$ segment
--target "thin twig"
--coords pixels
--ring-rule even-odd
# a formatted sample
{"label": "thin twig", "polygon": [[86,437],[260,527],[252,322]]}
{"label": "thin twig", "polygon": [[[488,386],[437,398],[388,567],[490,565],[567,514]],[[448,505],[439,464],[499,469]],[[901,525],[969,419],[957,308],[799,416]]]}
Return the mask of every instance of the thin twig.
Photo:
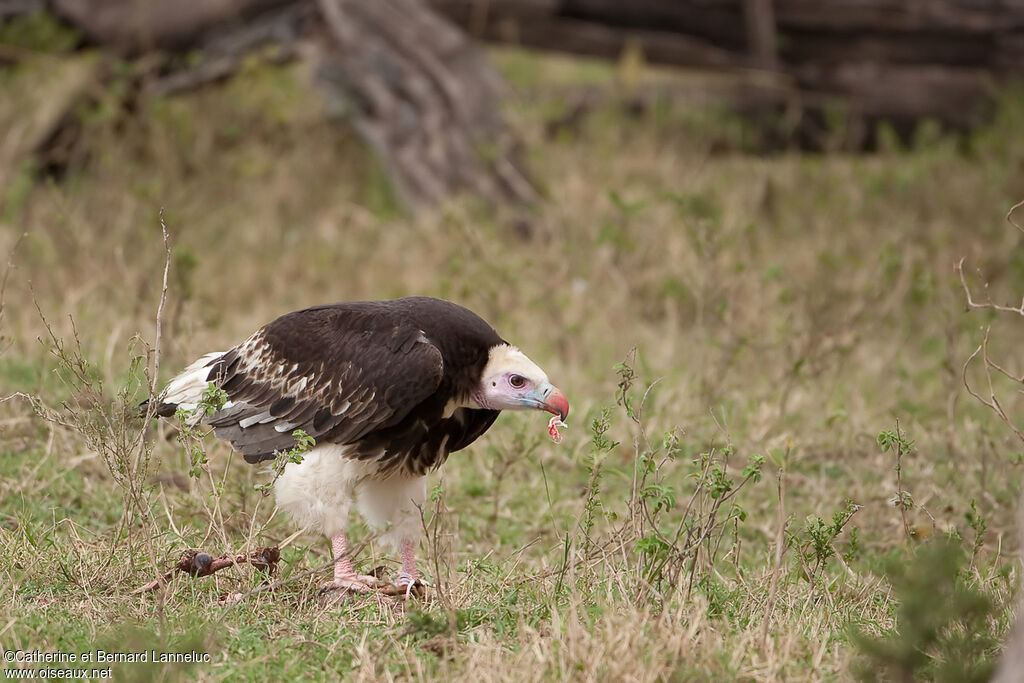
{"label": "thin twig", "polygon": [[902,435],[899,425],[899,421],[897,418],[896,423],[896,434],[897,442],[896,446],[897,456],[896,470],[897,478],[897,504],[900,509],[902,521],[908,541],[912,538],[912,535],[906,512],[907,508],[905,494],[902,484],[902,457],[904,454]]}
{"label": "thin twig", "polygon": [[14,258],[17,251],[27,236],[27,232],[22,232],[15,242],[9,254],[8,259],[3,276],[0,280],[0,322],[2,322],[5,308],[5,297],[9,276],[14,266]]}
{"label": "thin twig", "polygon": [[[955,268],[959,276],[960,281],[966,297],[968,307],[978,309],[987,309],[1004,312],[1009,312],[1024,316],[1024,298],[1022,298],[1021,304],[1015,307],[1011,306],[996,304],[989,299],[984,302],[975,301],[966,280],[963,270],[964,258],[961,258]],[[987,292],[987,284],[985,288]]]}
{"label": "thin twig", "polygon": [[777,591],[781,570],[784,548],[785,531],[787,524],[787,519],[785,513],[785,505],[784,468],[780,467],[778,472],[777,481],[778,509],[778,525],[775,546],[775,555],[770,584],[767,607],[764,613],[760,638],[762,651],[766,643],[771,618],[775,608],[777,597]]}
{"label": "thin twig", "polygon": [[[994,392],[994,386],[992,381],[991,370],[994,365],[988,355],[988,341],[991,328],[986,326],[981,344],[972,352],[965,362],[962,369],[962,381],[968,393],[975,399],[992,410],[1013,432],[1023,443],[1024,435],[1007,415]],[[971,386],[967,376],[968,367],[980,354],[989,390],[989,398],[984,398]]]}
{"label": "thin twig", "polygon": [[[159,214],[159,220],[161,228],[165,255],[161,294],[156,316],[156,327],[153,351],[153,370],[150,379],[150,399],[156,395],[162,340],[162,324],[163,310],[167,299],[169,272],[172,257],[169,236],[165,221],[165,209],[161,208]],[[156,405],[150,408],[155,413]]]}
{"label": "thin twig", "polygon": [[1024,200],[1022,200],[1010,208],[1005,217],[1008,222],[1020,231],[1024,233],[1024,226],[1016,222],[1013,218],[1013,214],[1016,210],[1024,205]]}

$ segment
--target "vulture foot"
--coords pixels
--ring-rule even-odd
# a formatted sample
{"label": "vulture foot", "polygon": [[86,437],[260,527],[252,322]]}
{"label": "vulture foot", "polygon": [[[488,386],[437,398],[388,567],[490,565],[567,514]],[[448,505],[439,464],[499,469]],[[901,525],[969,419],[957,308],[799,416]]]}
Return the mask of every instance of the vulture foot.
{"label": "vulture foot", "polygon": [[423,598],[426,594],[426,589],[429,584],[421,579],[412,577],[404,572],[400,572],[395,582],[387,584],[380,589],[380,592],[386,595],[396,597],[401,597],[407,600],[412,597]]}
{"label": "vulture foot", "polygon": [[359,593],[369,592],[381,584],[380,580],[373,576],[353,574],[349,576],[337,577],[333,580],[326,583],[321,586],[321,593],[324,593],[338,590]]}

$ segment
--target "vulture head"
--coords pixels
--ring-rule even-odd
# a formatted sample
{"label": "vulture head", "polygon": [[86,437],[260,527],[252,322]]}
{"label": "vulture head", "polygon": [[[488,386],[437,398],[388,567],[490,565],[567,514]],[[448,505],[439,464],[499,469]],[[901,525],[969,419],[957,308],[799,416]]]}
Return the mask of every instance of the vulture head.
{"label": "vulture head", "polygon": [[545,372],[515,347],[505,344],[500,344],[490,349],[487,363],[482,373],[480,383],[473,393],[473,398],[481,408],[492,410],[514,410],[537,409],[550,412],[564,422],[569,412],[568,400],[563,392],[551,384]]}

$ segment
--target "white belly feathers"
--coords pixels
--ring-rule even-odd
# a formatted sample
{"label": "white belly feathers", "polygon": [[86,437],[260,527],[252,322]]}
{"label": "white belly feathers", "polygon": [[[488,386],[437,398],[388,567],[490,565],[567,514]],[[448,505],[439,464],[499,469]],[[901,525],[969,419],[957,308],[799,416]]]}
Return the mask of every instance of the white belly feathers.
{"label": "white belly feathers", "polygon": [[330,537],[343,532],[348,528],[351,505],[355,504],[360,513],[372,527],[383,530],[379,538],[386,544],[397,548],[401,538],[418,537],[421,524],[420,511],[426,498],[426,476],[412,477],[396,473],[380,480],[376,458],[361,461],[344,456],[348,446],[334,444],[317,445],[305,454],[302,463],[287,465],[275,485],[277,505],[309,532],[319,532]]}

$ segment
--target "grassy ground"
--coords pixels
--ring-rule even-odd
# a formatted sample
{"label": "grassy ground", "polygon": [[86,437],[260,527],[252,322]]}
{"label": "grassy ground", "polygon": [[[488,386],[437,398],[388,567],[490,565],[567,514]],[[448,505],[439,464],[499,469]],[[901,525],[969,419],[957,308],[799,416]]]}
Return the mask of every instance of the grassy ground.
{"label": "grassy ground", "polygon": [[[614,90],[614,75],[598,66],[553,62],[502,53],[498,59],[522,93],[512,109],[547,197],[527,238],[471,201],[456,202],[418,221],[401,214],[375,164],[344,126],[327,123],[293,72],[254,67],[225,87],[171,100],[148,101],[130,118],[103,97],[80,115],[84,133],[60,182],[31,183],[29,169],[13,169],[0,208],[0,254],[13,254],[0,323],[0,394],[33,394],[0,403],[0,647],[6,650],[202,652],[211,660],[193,665],[111,664],[117,678],[306,678],[488,680],[726,680],[984,679],[1008,623],[1018,574],[1015,520],[1023,451],[1011,432],[963,389],[962,367],[991,322],[991,356],[1019,372],[1013,317],[968,310],[953,265],[966,257],[969,281],[1001,302],[1024,293],[1019,233],[1002,220],[1024,183],[1023,105],[1010,98],[992,127],[960,142],[924,130],[909,150],[894,143],[874,156],[750,156],[727,150],[748,133],[728,119],[658,107],[636,117],[604,105],[579,125],[546,140],[544,121],[567,107],[565,91],[581,79]],[[224,607],[218,596],[259,588],[262,577],[246,566],[200,580],[178,578],[165,593],[130,595],[192,546],[217,555],[282,542],[295,530],[254,487],[263,477],[210,437],[198,478],[182,446],[161,429],[132,421],[127,408],[146,396],[138,357],[152,349],[164,261],[158,213],[163,206],[173,245],[159,372],[162,381],[203,352],[229,347],[278,314],[319,302],[425,294],[454,299],[477,311],[542,365],[572,401],[571,427],[560,447],[549,442],[539,415],[508,415],[436,475],[423,550],[436,591],[408,605],[370,596],[326,608],[315,597],[330,550],[325,539],[301,535],[284,548],[278,587]],[[1009,382],[996,387],[1010,416],[1024,408]],[[387,561],[370,543],[357,560],[364,570]],[[984,379],[976,363],[967,374],[976,385]]]}

